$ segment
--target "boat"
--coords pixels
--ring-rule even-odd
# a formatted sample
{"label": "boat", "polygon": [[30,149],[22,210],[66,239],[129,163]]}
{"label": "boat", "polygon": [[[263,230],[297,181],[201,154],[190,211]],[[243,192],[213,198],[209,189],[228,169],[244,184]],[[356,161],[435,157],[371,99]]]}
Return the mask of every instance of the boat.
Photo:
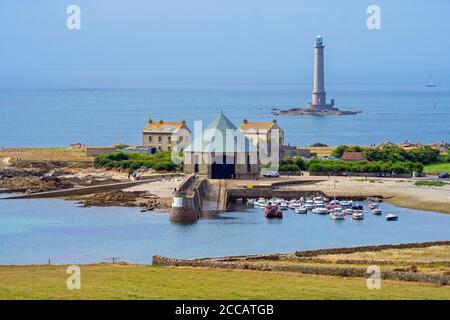
{"label": "boat", "polygon": [[283,216],[283,214],[276,204],[273,204],[269,203],[264,209],[264,213],[266,218],[282,218]]}
{"label": "boat", "polygon": [[358,204],[353,203],[355,204],[352,205],[352,209],[355,210],[362,210],[364,209],[362,205]]}
{"label": "boat", "polygon": [[430,72],[428,79],[428,83],[427,81],[426,87],[433,88],[431,87],[436,87],[436,85],[434,81],[433,80],[431,73]]}
{"label": "boat", "polygon": [[322,205],[323,206],[316,206],[313,210],[312,208],[312,213],[319,214],[327,214],[328,212],[327,208],[326,207]]}
{"label": "boat", "polygon": [[398,220],[398,216],[394,214],[387,214],[386,216],[386,220],[389,221],[394,221]]}
{"label": "boat", "polygon": [[305,205],[305,207],[308,209],[306,210],[311,210],[315,208],[315,206],[313,200],[306,200]]}
{"label": "boat", "polygon": [[305,206],[299,206],[301,207],[296,207],[295,209],[295,213],[302,214],[307,214],[307,210],[308,211]]}
{"label": "boat", "polygon": [[254,205],[256,201],[255,199],[251,198],[249,199],[247,199],[247,206],[254,206]]}
{"label": "boat", "polygon": [[288,203],[284,202],[286,201],[281,201],[279,205],[279,209],[282,210],[287,210],[288,208]]}
{"label": "boat", "polygon": [[331,200],[329,204],[330,205],[339,205],[339,201],[335,199],[333,200]]}
{"label": "boat", "polygon": [[340,201],[340,205],[343,209],[350,208],[351,206],[351,205],[348,201],[344,200],[342,201]]}
{"label": "boat", "polygon": [[257,207],[265,207],[267,204],[266,200],[263,198],[259,198],[258,200],[254,202],[254,206]]}
{"label": "boat", "polygon": [[372,210],[379,207],[379,204],[377,203],[370,203],[368,206],[368,208]]}
{"label": "boat", "polygon": [[382,210],[378,208],[376,208],[372,210],[372,213],[376,215],[381,215],[382,214]]}
{"label": "boat", "polygon": [[345,213],[347,215],[352,215],[353,213],[353,209],[349,208],[345,209],[344,208],[343,213]]}
{"label": "boat", "polygon": [[363,220],[364,218],[364,214],[362,210],[354,210],[354,212],[352,214],[352,219],[355,220]]}
{"label": "boat", "polygon": [[345,214],[342,210],[341,208],[336,208],[329,214],[332,219],[339,220],[344,220],[346,215]]}

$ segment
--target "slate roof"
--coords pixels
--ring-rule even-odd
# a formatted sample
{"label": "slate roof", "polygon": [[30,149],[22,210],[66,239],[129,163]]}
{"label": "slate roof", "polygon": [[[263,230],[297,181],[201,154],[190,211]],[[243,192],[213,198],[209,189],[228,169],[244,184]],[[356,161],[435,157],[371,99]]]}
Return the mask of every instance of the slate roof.
{"label": "slate roof", "polygon": [[[251,152],[257,152],[256,148],[238,129],[222,112],[218,117],[213,120],[203,131],[203,132],[195,137],[190,145],[185,148],[185,152],[198,152],[207,153],[214,152],[218,153]],[[221,139],[216,141],[217,138]]]}

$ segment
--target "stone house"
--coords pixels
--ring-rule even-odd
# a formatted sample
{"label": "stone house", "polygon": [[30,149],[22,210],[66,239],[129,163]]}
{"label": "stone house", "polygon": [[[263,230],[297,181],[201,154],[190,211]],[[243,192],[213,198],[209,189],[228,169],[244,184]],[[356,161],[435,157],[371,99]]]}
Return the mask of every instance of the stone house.
{"label": "stone house", "polygon": [[149,119],[148,123],[143,130],[142,134],[143,138],[142,145],[145,147],[154,148],[155,152],[160,151],[170,151],[175,147],[177,143],[181,143],[183,138],[182,136],[176,136],[181,129],[187,130],[188,134],[190,132],[189,128],[186,126],[186,122],[183,120],[179,122],[170,122],[161,120],[156,122],[151,119]]}
{"label": "stone house", "polygon": [[[282,148],[284,145],[284,130],[279,127],[277,122],[275,119],[269,122],[259,122],[249,121],[246,119],[244,119],[239,128],[240,132],[246,136],[256,147],[258,151],[258,158],[262,148],[267,148],[266,150],[268,156],[271,156],[274,150],[278,150],[280,161],[282,158]],[[278,141],[272,141],[274,136]]]}

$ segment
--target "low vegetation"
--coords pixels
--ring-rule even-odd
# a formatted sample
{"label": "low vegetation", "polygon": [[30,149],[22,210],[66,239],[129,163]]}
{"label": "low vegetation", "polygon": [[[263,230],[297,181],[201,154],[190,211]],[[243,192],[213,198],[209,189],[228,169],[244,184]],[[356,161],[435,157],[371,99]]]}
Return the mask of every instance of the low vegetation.
{"label": "low vegetation", "polygon": [[134,153],[129,153],[117,152],[112,154],[101,155],[95,158],[94,163],[94,168],[119,169],[126,170],[130,172],[140,169],[140,168],[153,169],[157,171],[174,171],[177,169],[177,165],[171,160],[171,152],[159,152],[153,155]]}
{"label": "low vegetation", "polygon": [[369,161],[398,162],[417,162],[425,165],[442,161],[443,162],[449,162],[449,156],[440,154],[439,150],[430,146],[421,146],[416,148],[406,149],[399,146],[394,146],[368,147],[352,146],[342,145],[337,147],[333,153],[334,156],[341,157],[345,151],[351,151],[362,152]]}
{"label": "low vegetation", "polygon": [[365,278],[346,278],[338,277],[251,271],[192,268],[155,267],[142,265],[113,264],[100,264],[98,265],[81,265],[81,290],[69,290],[66,286],[67,277],[66,266],[0,266],[0,299],[450,299],[450,290],[446,287],[421,283],[414,283],[383,280],[381,290],[368,290]]}
{"label": "low vegetation", "polygon": [[448,183],[441,181],[417,181],[416,183],[415,181],[415,186],[420,186],[437,187],[441,187],[446,185],[450,183]]}
{"label": "low vegetation", "polygon": [[415,171],[416,172],[423,172],[423,165],[416,162],[389,162],[379,161],[369,162],[365,161],[361,162],[349,162],[338,160],[329,160],[313,159],[307,163],[307,169],[311,172],[321,172],[340,173],[344,172],[351,173],[391,173],[393,172],[397,174],[408,173]]}

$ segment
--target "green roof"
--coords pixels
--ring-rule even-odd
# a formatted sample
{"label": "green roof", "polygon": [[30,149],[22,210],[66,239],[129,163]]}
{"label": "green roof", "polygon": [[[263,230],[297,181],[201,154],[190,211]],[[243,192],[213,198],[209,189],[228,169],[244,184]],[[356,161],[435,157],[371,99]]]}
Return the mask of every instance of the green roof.
{"label": "green roof", "polygon": [[[199,152],[208,153],[212,152],[221,153],[248,152],[257,152],[256,148],[250,140],[246,138],[230,120],[222,113],[217,117],[203,130],[203,132],[195,137],[190,145],[185,148],[185,152]],[[215,140],[217,136],[222,138],[220,142]]]}

